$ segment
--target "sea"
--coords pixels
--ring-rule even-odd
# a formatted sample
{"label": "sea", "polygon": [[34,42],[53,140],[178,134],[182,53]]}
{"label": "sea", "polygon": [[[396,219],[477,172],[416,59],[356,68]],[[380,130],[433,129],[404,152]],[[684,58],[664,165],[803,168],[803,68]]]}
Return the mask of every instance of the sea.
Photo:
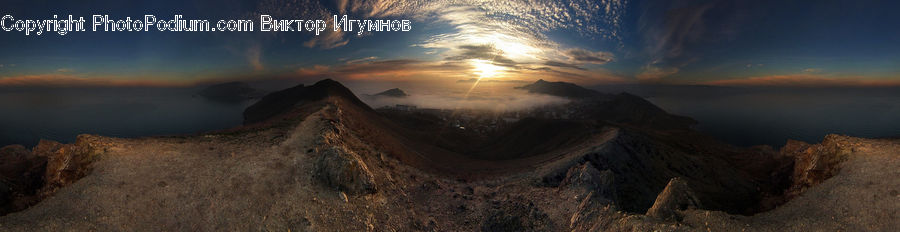
{"label": "sea", "polygon": [[199,88],[44,88],[42,89],[24,89],[0,90],[0,146],[12,144],[21,144],[27,147],[33,147],[41,138],[66,143],[73,143],[78,134],[94,134],[117,137],[132,137],[194,134],[199,132],[229,128],[242,124],[242,111],[254,101],[222,102],[207,99],[197,95]]}
{"label": "sea", "polygon": [[900,87],[821,87],[817,88],[757,87],[684,86],[621,85],[619,86],[599,86],[594,89],[607,92],[630,92],[643,97],[670,113],[691,117],[699,122],[694,128],[728,143],[740,146],[769,145],[777,148],[782,146],[790,139],[813,143],[819,143],[827,134],[840,134],[859,137],[874,138],[900,138]]}

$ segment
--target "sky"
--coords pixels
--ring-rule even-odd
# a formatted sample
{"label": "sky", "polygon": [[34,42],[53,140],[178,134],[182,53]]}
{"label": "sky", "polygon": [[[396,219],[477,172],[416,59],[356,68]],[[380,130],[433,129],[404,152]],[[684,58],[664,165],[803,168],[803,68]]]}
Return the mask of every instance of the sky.
{"label": "sky", "polygon": [[[391,82],[454,82],[473,78],[500,81],[533,81],[539,79],[573,82],[586,85],[632,83],[741,86],[900,86],[900,13],[900,1],[685,1],[636,1],[614,0],[550,1],[535,0],[515,1],[448,0],[428,1],[381,0],[373,1],[236,0],[210,1],[161,0],[136,2],[124,1],[13,1],[4,1],[0,15],[11,15],[17,19],[49,19],[53,14],[89,17],[93,14],[107,14],[116,19],[152,14],[162,20],[168,20],[179,14],[188,19],[250,19],[257,23],[255,32],[72,32],[63,36],[53,33],[30,36],[18,31],[0,31],[0,86],[182,86],[234,80],[264,80],[271,79],[316,80],[324,78],[352,81]],[[411,20],[411,31],[355,33],[327,31],[319,35],[308,32],[260,32],[258,23],[261,13],[277,19],[331,19],[335,14],[357,19]]]}

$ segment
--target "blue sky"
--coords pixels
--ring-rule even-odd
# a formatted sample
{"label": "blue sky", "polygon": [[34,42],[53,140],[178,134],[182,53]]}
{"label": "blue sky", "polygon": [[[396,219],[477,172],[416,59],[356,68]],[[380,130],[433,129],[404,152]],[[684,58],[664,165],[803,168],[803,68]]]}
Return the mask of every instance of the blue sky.
{"label": "blue sky", "polygon": [[[166,20],[179,13],[190,19],[252,19],[258,32],[74,32],[64,36],[52,33],[37,36],[15,31],[0,31],[0,85],[184,85],[234,79],[315,79],[327,77],[337,79],[383,81],[453,81],[472,78],[487,78],[501,80],[526,80],[547,79],[587,84],[620,83],[704,84],[721,85],[847,85],[876,86],[900,84],[900,15],[894,12],[900,5],[895,1],[635,1],[601,0],[563,2],[557,1],[503,1],[489,2],[469,0],[417,1],[289,1],[279,0],[257,1],[93,1],[89,3],[14,0],[6,2],[0,13],[20,19],[48,19],[54,14],[88,17],[92,14],[109,14],[112,18],[139,17],[149,13]],[[288,19],[330,19],[333,14],[346,14],[355,19],[410,19],[414,30],[407,32],[373,32],[359,36],[354,33],[331,32],[316,36],[306,32],[259,32],[259,14]]]}

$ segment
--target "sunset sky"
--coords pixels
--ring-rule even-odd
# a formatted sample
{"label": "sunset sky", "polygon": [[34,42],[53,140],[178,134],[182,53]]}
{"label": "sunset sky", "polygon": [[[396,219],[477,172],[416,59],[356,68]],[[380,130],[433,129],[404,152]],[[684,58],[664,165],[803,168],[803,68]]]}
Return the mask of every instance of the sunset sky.
{"label": "sunset sky", "polygon": [[[636,83],[737,85],[840,86],[871,86],[900,85],[900,3],[893,1],[641,1],[591,0],[568,2],[546,1],[336,1],[179,1],[164,0],[137,4],[124,1],[94,1],[90,3],[12,0],[4,2],[0,15],[11,15],[18,19],[49,19],[53,14],[89,17],[93,14],[108,14],[113,18],[138,18],[150,13],[165,21],[179,13],[188,19],[249,19],[256,22],[255,32],[73,32],[64,36],[49,32],[39,36],[13,31],[0,31],[0,86],[57,85],[62,86],[95,85],[184,85],[238,79],[283,79],[314,80],[328,77],[341,80],[404,81],[453,81],[472,78],[531,81],[541,79],[573,82],[583,84]],[[261,13],[282,19],[330,19],[333,14],[346,14],[355,19],[408,19],[412,21],[412,32],[331,33],[316,36],[308,32],[258,32]]]}

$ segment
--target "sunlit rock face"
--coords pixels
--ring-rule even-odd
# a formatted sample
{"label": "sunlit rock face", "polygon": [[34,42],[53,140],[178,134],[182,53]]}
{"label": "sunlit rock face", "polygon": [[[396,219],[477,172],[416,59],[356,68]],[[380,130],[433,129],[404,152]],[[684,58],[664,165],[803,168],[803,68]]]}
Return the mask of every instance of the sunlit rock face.
{"label": "sunlit rock face", "polygon": [[859,142],[851,137],[831,134],[826,136],[822,143],[818,144],[808,144],[804,142],[793,140],[789,140],[785,146],[780,150],[781,154],[794,159],[793,171],[791,177],[791,188],[787,190],[786,197],[794,197],[812,186],[814,186],[835,175],[840,171],[842,164],[856,148]]}
{"label": "sunlit rock face", "polygon": [[680,178],[672,178],[663,190],[658,196],[653,205],[647,212],[646,215],[652,217],[663,220],[680,221],[683,216],[680,211],[691,209],[697,209],[702,207],[700,200],[686,182]]}
{"label": "sunlit rock face", "polygon": [[333,188],[352,194],[374,193],[376,190],[373,176],[364,162],[360,159],[358,155],[341,147],[334,146],[323,150],[320,154],[317,162],[316,177],[321,180],[324,184]]}

